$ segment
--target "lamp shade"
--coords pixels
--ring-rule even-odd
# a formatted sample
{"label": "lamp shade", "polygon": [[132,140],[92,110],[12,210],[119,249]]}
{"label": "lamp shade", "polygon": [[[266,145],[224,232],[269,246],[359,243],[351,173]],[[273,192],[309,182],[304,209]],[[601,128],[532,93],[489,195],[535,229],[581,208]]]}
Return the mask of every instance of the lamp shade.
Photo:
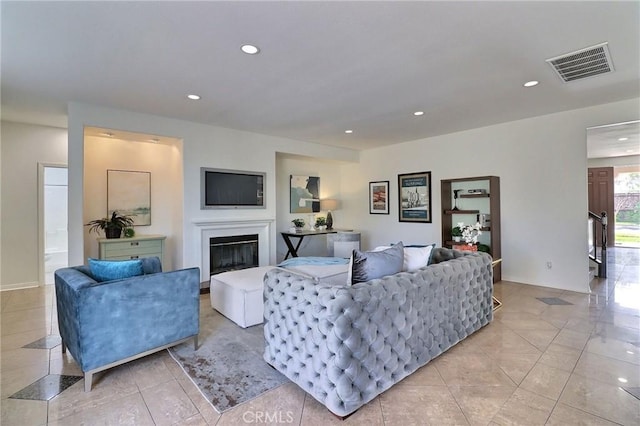
{"label": "lamp shade", "polygon": [[320,207],[321,211],[328,211],[337,210],[338,208],[338,200],[332,199],[324,199],[320,201]]}

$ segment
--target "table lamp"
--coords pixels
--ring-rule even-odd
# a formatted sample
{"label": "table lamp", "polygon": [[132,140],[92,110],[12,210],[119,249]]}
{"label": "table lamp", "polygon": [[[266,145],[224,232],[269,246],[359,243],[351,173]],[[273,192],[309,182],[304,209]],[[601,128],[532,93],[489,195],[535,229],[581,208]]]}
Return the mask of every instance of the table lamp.
{"label": "table lamp", "polygon": [[333,219],[331,211],[338,209],[338,201],[334,199],[324,199],[320,201],[321,210],[326,210],[327,212],[326,222],[327,230],[333,230]]}

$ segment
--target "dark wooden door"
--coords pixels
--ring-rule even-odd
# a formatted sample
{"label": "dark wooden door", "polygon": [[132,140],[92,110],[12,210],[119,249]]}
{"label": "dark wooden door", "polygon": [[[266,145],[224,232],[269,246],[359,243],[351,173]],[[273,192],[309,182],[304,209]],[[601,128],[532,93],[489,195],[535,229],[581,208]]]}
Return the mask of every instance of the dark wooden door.
{"label": "dark wooden door", "polygon": [[[594,213],[599,215],[603,212],[607,212],[608,221],[607,246],[615,246],[615,240],[614,195],[614,171],[613,167],[603,167],[599,168],[588,168],[588,200],[589,210]],[[596,234],[596,245],[600,246],[600,236]]]}

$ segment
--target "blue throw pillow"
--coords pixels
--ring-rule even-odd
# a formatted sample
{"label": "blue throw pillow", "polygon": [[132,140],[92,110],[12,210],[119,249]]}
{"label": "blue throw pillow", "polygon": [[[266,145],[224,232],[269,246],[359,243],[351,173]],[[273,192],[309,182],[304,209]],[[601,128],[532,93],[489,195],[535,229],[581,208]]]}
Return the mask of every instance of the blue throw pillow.
{"label": "blue throw pillow", "polygon": [[352,261],[350,267],[351,276],[350,283],[354,284],[359,282],[363,282],[382,277],[395,274],[402,271],[404,259],[404,250],[402,242],[400,242],[385,250],[375,252],[364,252],[357,250],[353,250]]}
{"label": "blue throw pillow", "polygon": [[127,278],[143,275],[142,260],[109,261],[89,258],[89,266],[91,273],[96,281],[102,282]]}

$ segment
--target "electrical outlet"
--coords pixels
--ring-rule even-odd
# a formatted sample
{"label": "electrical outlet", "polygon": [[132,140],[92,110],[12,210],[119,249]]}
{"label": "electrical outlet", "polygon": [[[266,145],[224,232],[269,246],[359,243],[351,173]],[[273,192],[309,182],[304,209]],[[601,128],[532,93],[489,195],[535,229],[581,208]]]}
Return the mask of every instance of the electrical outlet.
{"label": "electrical outlet", "polygon": [[553,266],[551,261],[547,261],[546,264],[547,269],[552,269]]}

